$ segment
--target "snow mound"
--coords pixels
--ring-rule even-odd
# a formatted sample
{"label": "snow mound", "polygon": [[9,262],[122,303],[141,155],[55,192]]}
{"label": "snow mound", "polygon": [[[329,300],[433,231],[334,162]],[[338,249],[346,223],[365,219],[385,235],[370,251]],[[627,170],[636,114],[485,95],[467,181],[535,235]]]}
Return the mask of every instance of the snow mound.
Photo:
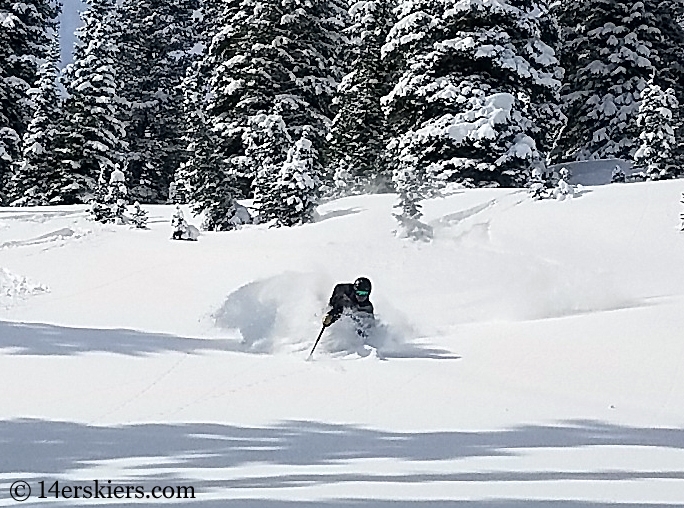
{"label": "snow mound", "polygon": [[88,235],[91,231],[83,230],[76,230],[66,227],[27,240],[13,241],[8,241],[0,244],[0,249],[7,248],[29,246],[56,243],[63,246],[65,239],[79,239]]}
{"label": "snow mound", "polygon": [[44,285],[36,283],[23,276],[19,276],[4,268],[0,268],[0,306],[7,308],[12,306],[19,301],[25,300],[32,296],[44,293],[49,292],[49,288]]}

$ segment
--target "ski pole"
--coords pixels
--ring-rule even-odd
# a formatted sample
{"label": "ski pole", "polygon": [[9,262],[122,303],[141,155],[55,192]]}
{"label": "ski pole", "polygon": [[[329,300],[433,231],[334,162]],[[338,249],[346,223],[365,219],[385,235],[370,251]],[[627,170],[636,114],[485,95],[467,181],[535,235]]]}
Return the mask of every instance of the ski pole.
{"label": "ski pole", "polygon": [[317,338],[315,342],[308,358],[309,359],[311,358],[316,347],[321,338],[324,331],[326,327],[326,325],[323,325],[321,330],[319,333]]}

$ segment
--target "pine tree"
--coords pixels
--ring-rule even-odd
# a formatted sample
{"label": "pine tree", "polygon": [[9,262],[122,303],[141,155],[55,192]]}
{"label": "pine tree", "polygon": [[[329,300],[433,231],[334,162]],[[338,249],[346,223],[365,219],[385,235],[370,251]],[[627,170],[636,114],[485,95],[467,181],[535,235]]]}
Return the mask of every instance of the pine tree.
{"label": "pine tree", "polygon": [[179,205],[177,205],[173,217],[172,215],[171,223],[173,230],[172,239],[180,240],[187,229],[187,223],[185,219],[184,215]]}
{"label": "pine tree", "polygon": [[634,155],[635,164],[644,168],[649,178],[654,179],[672,178],[680,172],[673,164],[673,154],[677,144],[675,134],[679,124],[678,116],[679,104],[672,88],[664,90],[651,79],[641,94],[642,98],[637,119],[637,126],[642,129],[639,138],[640,144]]}
{"label": "pine tree", "polygon": [[[215,70],[220,61],[216,47],[211,43],[221,30],[230,30],[230,22],[239,12],[240,0],[225,2],[218,0],[206,0],[202,2],[195,42],[202,50],[198,58],[192,63],[183,81],[184,97],[183,107],[187,128],[184,138],[186,145],[186,156],[175,175],[176,197],[177,202],[190,202],[194,213],[204,213],[203,228],[209,230],[231,230],[247,219],[237,211],[242,209],[236,200],[247,196],[251,183],[240,174],[240,166],[234,158],[229,158],[224,152],[226,141],[215,128],[217,121],[210,110],[214,95],[211,82],[217,75]],[[227,140],[228,145],[237,146],[242,140],[233,137]]]}
{"label": "pine tree", "polygon": [[16,110],[24,92],[13,79],[11,62],[19,58],[10,42],[15,35],[16,27],[19,21],[15,13],[11,11],[9,1],[0,1],[0,206],[7,202],[6,189],[10,176],[11,164],[18,159],[20,144],[20,137],[17,130],[21,123],[17,119],[21,116]]}
{"label": "pine tree", "polygon": [[284,121],[280,115],[269,115],[263,114],[253,116],[250,121],[250,127],[245,133],[244,140],[246,148],[246,158],[256,163],[260,168],[254,181],[254,202],[259,214],[258,218],[260,222],[274,221],[277,226],[277,218],[285,216],[285,207],[281,195],[280,172],[287,159],[287,155],[283,159],[283,153],[287,153],[292,141]]}
{"label": "pine tree", "polygon": [[142,209],[140,204],[137,200],[134,204],[134,209],[130,220],[134,227],[138,229],[149,229],[147,225],[148,218],[148,212]]}
{"label": "pine tree", "polygon": [[561,73],[552,47],[544,41],[550,32],[545,25],[550,19],[538,3],[531,1],[510,1],[404,0],[397,10],[399,20],[393,28],[383,49],[385,57],[401,70],[395,87],[383,100],[393,128],[398,133],[388,146],[396,162],[393,179],[400,194],[400,207],[405,221],[415,221],[421,218],[417,202],[442,183],[452,181],[473,185],[491,184],[508,186],[525,184],[534,166],[544,159],[551,147],[549,133],[560,129],[564,117],[554,103],[560,84]]}
{"label": "pine tree", "polygon": [[[256,177],[263,169],[257,147],[269,136],[269,122],[263,123],[263,117],[278,117],[283,121],[288,135],[297,138],[305,129],[309,130],[315,149],[319,148],[330,120],[332,98],[341,70],[338,63],[341,37],[337,33],[344,11],[339,0],[243,0],[226,3],[213,23],[215,31],[207,51],[193,69],[194,92],[187,102],[193,110],[192,155],[178,175],[197,211],[204,211],[208,220],[204,227],[217,228],[231,228],[232,221],[221,218],[234,215],[235,200],[268,192],[257,187],[270,181]],[[270,152],[268,157],[273,159],[273,168],[279,167],[287,158],[288,143],[277,153]]]}
{"label": "pine tree", "polygon": [[118,224],[122,224],[128,221],[124,217],[124,215],[128,201],[128,189],[126,185],[126,176],[119,166],[116,166],[110,176],[109,184],[107,189],[106,202],[109,203],[112,208],[115,219]]}
{"label": "pine tree", "polygon": [[274,179],[268,187],[268,195],[259,196],[259,217],[261,222],[274,221],[273,226],[292,226],[312,222],[317,198],[318,184],[316,170],[317,154],[308,136],[308,132],[304,131],[301,138],[292,146],[288,153],[287,161],[281,165],[280,170],[274,175],[270,171],[263,176]]}
{"label": "pine tree", "polygon": [[568,119],[568,125],[559,141],[558,160],[582,160],[604,158],[630,159],[638,146],[639,128],[636,121],[642,94],[651,75],[658,75],[668,86],[673,86],[678,98],[682,98],[682,73],[683,29],[676,21],[681,18],[683,6],[681,2],[650,0],[636,2],[597,0],[586,1],[573,0],[556,3],[562,33],[561,63],[566,71],[562,95],[564,111]]}
{"label": "pine tree", "polygon": [[553,196],[559,200],[564,200],[567,196],[572,197],[575,191],[574,186],[569,183],[571,173],[569,169],[563,166],[559,171],[559,176],[557,184],[556,182],[556,187],[553,191]]}
{"label": "pine tree", "polygon": [[[290,79],[285,62],[287,54],[283,46],[289,35],[281,27],[281,21],[287,13],[278,0],[244,0],[237,9],[229,8],[225,15],[224,27],[213,39],[209,52],[210,62],[214,65],[208,80],[208,86],[211,96],[206,108],[210,129],[221,142],[217,150],[224,158],[225,174],[233,175],[240,197],[248,197],[251,192],[252,181],[262,163],[250,140],[268,135],[269,124],[258,120],[263,115],[282,115],[284,108],[290,107],[294,110],[304,109],[301,99],[296,95],[289,99],[295,105],[283,105],[278,101],[284,94]],[[276,157],[276,163],[284,161],[287,152],[284,148],[280,154],[270,153],[268,157]],[[259,132],[262,127],[268,130],[263,133]]]}
{"label": "pine tree", "polygon": [[[657,76],[662,88],[672,88],[675,98],[680,105],[684,103],[684,3],[679,0],[647,0],[656,18],[656,28],[659,32],[654,44],[658,51],[660,63]],[[672,164],[678,167],[684,166],[684,124],[681,120],[681,115],[677,115],[679,120],[675,129],[675,138],[677,142],[672,154]]]}
{"label": "pine tree", "polygon": [[399,209],[399,213],[393,214],[399,223],[398,236],[404,238],[410,238],[414,240],[429,241],[433,236],[432,228],[420,221],[422,214],[420,201],[429,195],[428,185],[430,180],[423,166],[417,165],[414,169],[405,164],[400,164],[393,173],[393,181],[399,197],[399,203],[394,207]]}
{"label": "pine tree", "polygon": [[125,174],[117,164],[112,171],[108,179],[105,179],[104,173],[101,173],[97,188],[91,208],[91,215],[94,220],[105,223],[114,222],[118,224],[123,224],[128,221],[124,216],[128,199],[128,191],[125,183],[126,179]]}
{"label": "pine tree", "polygon": [[132,185],[131,194],[143,200],[157,202],[166,200],[170,181],[179,165],[185,148],[181,143],[185,125],[182,111],[183,91],[181,84],[192,59],[191,50],[195,44],[193,31],[200,0],[183,0],[172,2],[161,0],[125,0],[118,8],[116,17],[121,27],[120,54],[118,60],[117,79],[121,85],[120,95],[126,101],[127,171]]}
{"label": "pine tree", "polygon": [[[312,149],[317,155],[314,159],[314,182],[321,187],[315,190],[315,194],[330,194],[334,186],[334,175],[328,171],[323,148],[336,109],[333,103],[337,88],[346,72],[345,63],[345,52],[348,46],[348,39],[342,32],[348,24],[348,0],[286,0],[285,4],[288,14],[283,20],[283,29],[290,33],[286,51],[290,58],[285,61],[288,73],[295,78],[287,87],[285,95],[279,98],[279,108],[292,138],[297,140],[304,135],[312,144]],[[293,107],[298,102],[302,105]]]}
{"label": "pine tree", "polygon": [[57,20],[61,6],[50,0],[26,0],[19,2],[0,0],[0,204],[7,201],[7,186],[10,180],[11,166],[21,158],[21,140],[25,133],[33,115],[32,104],[27,91],[36,85],[40,63],[49,57],[51,41],[55,35]]}
{"label": "pine tree", "polygon": [[203,228],[211,230],[226,230],[235,227],[230,219],[234,214],[237,199],[248,197],[258,164],[245,155],[246,145],[243,136],[255,117],[274,108],[273,96],[278,89],[278,83],[285,80],[285,70],[271,59],[280,52],[272,43],[275,39],[274,30],[283,13],[259,8],[260,3],[237,0],[225,3],[211,0],[203,4],[204,29],[199,39],[205,50],[200,59],[193,64],[184,83],[186,88],[184,105],[188,124],[188,160],[183,163],[176,176],[177,187],[181,196],[193,204],[193,213],[205,212]]}
{"label": "pine tree", "polygon": [[542,172],[541,168],[537,167],[532,170],[531,178],[528,183],[528,193],[531,198],[535,200],[541,200],[550,197],[550,192]]}
{"label": "pine tree", "polygon": [[391,175],[386,174],[384,157],[385,148],[390,136],[385,116],[381,106],[381,98],[390,92],[391,75],[387,63],[381,57],[381,49],[393,23],[392,2],[377,0],[355,2],[350,10],[352,25],[345,31],[350,39],[351,71],[343,79],[338,89],[336,100],[339,110],[333,121],[327,140],[326,152],[337,191],[342,194],[350,194],[390,187]]}
{"label": "pine tree", "polygon": [[[185,108],[188,120],[188,130],[186,135],[188,159],[180,165],[175,177],[176,193],[176,202],[191,202],[194,214],[204,213],[203,230],[233,230],[235,226],[231,220],[234,216],[238,198],[244,197],[240,192],[241,185],[240,176],[236,170],[227,165],[216,148],[221,145],[221,140],[211,128],[204,107],[205,91],[199,74],[195,74],[184,82],[188,85],[185,96]],[[193,65],[197,67],[201,64],[197,62]]]}
{"label": "pine tree", "polygon": [[620,165],[616,165],[611,174],[611,183],[625,183],[626,181],[626,175],[624,171]]}
{"label": "pine tree", "polygon": [[219,140],[212,135],[207,119],[206,108],[208,93],[207,80],[210,73],[210,68],[207,50],[217,30],[221,17],[220,4],[218,0],[201,0],[199,10],[194,18],[195,22],[193,36],[195,57],[190,64],[182,81],[183,99],[182,110],[186,123],[181,142],[186,149],[174,177],[170,190],[170,199],[177,203],[188,203],[194,199],[199,212],[203,209],[203,205],[198,203],[204,194],[201,178],[208,169],[216,166],[219,160],[213,160],[213,147],[217,146]]}
{"label": "pine tree", "polygon": [[122,121],[121,100],[118,94],[119,86],[116,74],[117,49],[112,18],[115,0],[88,0],[89,9],[82,14],[83,25],[77,33],[79,40],[74,51],[74,61],[66,70],[66,88],[69,95],[65,103],[66,143],[61,162],[68,167],[70,184],[62,191],[66,202],[81,202],[91,199],[100,181],[108,181],[111,173],[122,160],[125,149],[125,129]]}
{"label": "pine tree", "polygon": [[[293,138],[298,138],[305,129],[317,149],[328,131],[330,122],[334,115],[333,100],[338,84],[346,72],[343,66],[344,52],[348,43],[342,32],[347,25],[348,10],[346,0],[283,0],[285,15],[281,20],[280,27],[285,38],[283,48],[285,58],[283,62],[290,77],[283,90],[284,96],[278,98],[282,108],[285,122]],[[295,102],[301,105],[294,108]]]}
{"label": "pine tree", "polygon": [[59,141],[63,136],[60,129],[61,109],[62,100],[57,85],[59,70],[57,66],[59,55],[58,39],[54,37],[52,50],[40,67],[36,86],[28,91],[34,110],[33,117],[23,138],[23,147],[21,161],[16,164],[9,187],[9,194],[13,206],[29,206],[61,203],[60,189],[64,184],[64,176],[60,168],[58,155]]}

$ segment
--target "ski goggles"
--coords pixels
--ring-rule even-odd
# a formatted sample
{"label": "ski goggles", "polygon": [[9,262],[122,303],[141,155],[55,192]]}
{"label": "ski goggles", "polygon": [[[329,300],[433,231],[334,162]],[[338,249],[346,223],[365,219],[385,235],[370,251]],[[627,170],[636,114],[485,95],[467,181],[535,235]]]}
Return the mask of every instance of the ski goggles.
{"label": "ski goggles", "polygon": [[357,296],[367,296],[369,295],[369,291],[359,290],[355,291],[355,292]]}

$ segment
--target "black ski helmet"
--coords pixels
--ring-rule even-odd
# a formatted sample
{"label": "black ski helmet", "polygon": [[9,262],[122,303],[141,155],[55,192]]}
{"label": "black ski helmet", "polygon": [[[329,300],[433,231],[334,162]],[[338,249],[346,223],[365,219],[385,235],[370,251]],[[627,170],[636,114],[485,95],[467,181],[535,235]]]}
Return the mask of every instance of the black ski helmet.
{"label": "black ski helmet", "polygon": [[354,285],[354,290],[357,291],[361,291],[368,292],[370,295],[371,289],[371,283],[369,279],[364,277],[360,277],[355,280]]}

